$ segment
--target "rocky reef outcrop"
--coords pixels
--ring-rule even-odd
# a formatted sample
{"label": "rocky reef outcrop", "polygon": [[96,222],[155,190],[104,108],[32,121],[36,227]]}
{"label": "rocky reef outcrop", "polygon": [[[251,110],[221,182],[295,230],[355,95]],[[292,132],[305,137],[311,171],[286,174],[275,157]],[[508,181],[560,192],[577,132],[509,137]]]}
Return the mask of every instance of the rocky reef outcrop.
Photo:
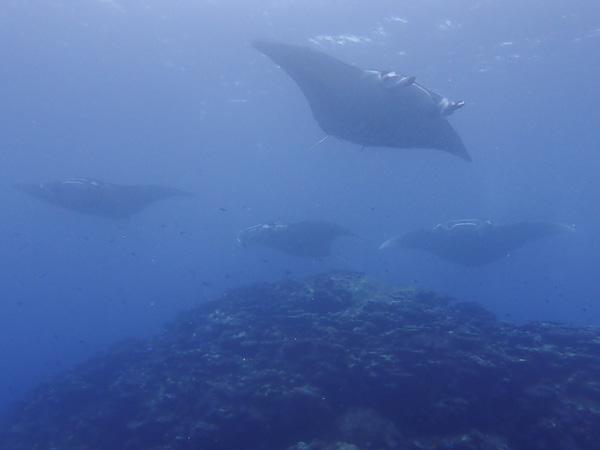
{"label": "rocky reef outcrop", "polygon": [[470,448],[588,449],[600,443],[600,331],[595,328],[570,328],[554,323],[533,323],[521,326],[500,322],[488,311],[474,303],[463,303],[421,288],[389,286],[357,273],[332,273],[305,280],[259,284],[226,292],[222,297],[180,314],[162,333],[146,341],[128,340],[34,390],[0,421],[0,441],[5,449],[188,449],[391,449]]}

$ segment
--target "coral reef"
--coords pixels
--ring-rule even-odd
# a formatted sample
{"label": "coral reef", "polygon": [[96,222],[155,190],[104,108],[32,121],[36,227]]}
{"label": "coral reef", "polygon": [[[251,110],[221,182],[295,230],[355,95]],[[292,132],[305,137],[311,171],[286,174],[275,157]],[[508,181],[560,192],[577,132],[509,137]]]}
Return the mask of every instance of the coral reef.
{"label": "coral reef", "polygon": [[237,289],[182,314],[160,334],[147,341],[129,340],[37,388],[5,416],[0,424],[2,448],[121,449],[249,448],[256,449],[425,449],[434,448],[475,449],[525,448],[562,449],[591,448],[600,441],[600,330],[593,328],[570,328],[554,323],[535,323],[519,326],[497,321],[491,313],[476,304],[458,302],[422,288],[388,286],[358,273],[332,273],[301,281],[287,280]]}

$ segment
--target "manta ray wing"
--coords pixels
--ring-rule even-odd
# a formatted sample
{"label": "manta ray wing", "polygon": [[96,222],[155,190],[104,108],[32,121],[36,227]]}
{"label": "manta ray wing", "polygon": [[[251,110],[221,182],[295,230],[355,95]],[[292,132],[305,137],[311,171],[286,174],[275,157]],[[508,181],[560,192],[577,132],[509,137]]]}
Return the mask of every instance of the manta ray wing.
{"label": "manta ray wing", "polygon": [[528,222],[499,225],[493,225],[489,222],[481,222],[490,226],[462,233],[445,233],[437,228],[425,230],[415,230],[392,238],[382,244],[380,249],[393,247],[429,251],[446,260],[469,266],[480,266],[494,262],[508,255],[513,250],[530,242],[548,236],[568,232],[574,232],[574,228],[561,224],[538,222]]}
{"label": "manta ray wing", "polygon": [[240,231],[238,235],[238,240],[245,248],[249,245],[259,245],[276,249],[281,252],[298,256],[315,258],[329,256],[331,244],[334,239],[342,235],[356,236],[356,234],[345,228],[332,223],[322,222],[306,221],[288,224],[272,222],[253,226]]}
{"label": "manta ray wing", "polygon": [[140,212],[152,203],[166,198],[178,196],[196,196],[180,189],[150,185],[128,186],[121,186],[93,179],[83,178],[78,178],[35,185],[31,184],[16,184],[15,188],[42,200],[58,205],[67,209],[91,215],[119,219],[126,219]]}
{"label": "manta ray wing", "polygon": [[[447,121],[444,111],[451,111],[460,107],[462,103],[456,104],[451,108],[444,108],[443,104],[452,104],[444,98],[414,81],[414,77],[388,76],[389,72],[365,70],[352,66],[323,53],[306,47],[265,41],[254,41],[253,46],[273,60],[295,81],[308,101],[314,118],[322,129],[329,135],[365,146],[378,146],[396,148],[432,148],[449,152],[466,160],[471,160],[459,136]],[[390,78],[399,78],[394,82],[390,82]]]}
{"label": "manta ray wing", "polygon": [[488,243],[490,250],[494,250],[503,256],[507,255],[513,250],[535,240],[549,236],[569,232],[575,232],[574,228],[562,224],[542,222],[524,222],[520,223],[513,223],[501,225],[496,225],[493,229]]}
{"label": "manta ray wing", "polygon": [[194,194],[179,189],[161,186],[151,185],[134,185],[130,186],[120,186],[116,187],[115,191],[111,196],[106,198],[107,212],[112,213],[116,217],[127,217],[142,211],[151,204],[167,198],[183,196],[190,196],[195,197]]}

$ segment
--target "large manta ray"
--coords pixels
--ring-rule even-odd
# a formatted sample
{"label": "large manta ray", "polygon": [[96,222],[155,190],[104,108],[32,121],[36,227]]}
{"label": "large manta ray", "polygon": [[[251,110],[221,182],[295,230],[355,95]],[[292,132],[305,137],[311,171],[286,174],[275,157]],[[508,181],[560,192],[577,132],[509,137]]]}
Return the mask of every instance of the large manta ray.
{"label": "large manta ray", "polygon": [[387,71],[365,70],[347,64],[323,53],[306,47],[265,41],[254,41],[254,47],[270,58],[287,72],[299,86],[309,103],[314,117],[322,129],[329,135],[365,146],[374,146],[398,148],[431,148],[446,151],[466,160],[472,161],[459,136],[445,118],[465,103],[455,103],[416,82],[414,76],[410,77]]}
{"label": "large manta ray", "polygon": [[89,178],[75,178],[65,180],[46,183],[38,185],[32,184],[16,184],[16,188],[35,197],[74,211],[98,216],[122,219],[128,218],[132,215],[140,212],[152,203],[167,198],[177,196],[194,196],[194,194],[181,190],[162,186],[144,185],[121,186]]}
{"label": "large manta ray", "polygon": [[395,247],[430,251],[438,256],[447,260],[469,266],[481,266],[498,260],[506,256],[513,250],[531,241],[551,235],[567,232],[574,232],[573,227],[553,223],[535,222],[527,223],[495,224],[491,222],[474,219],[452,221],[438,225],[432,229],[417,230],[393,237],[382,244],[379,249]]}
{"label": "large manta ray", "polygon": [[356,236],[353,232],[335,224],[323,222],[304,221],[296,223],[287,224],[274,222],[256,225],[240,231],[237,236],[238,241],[245,247],[249,245],[260,245],[276,249],[285,253],[305,257],[322,257],[329,256],[331,242],[336,238],[343,235]]}

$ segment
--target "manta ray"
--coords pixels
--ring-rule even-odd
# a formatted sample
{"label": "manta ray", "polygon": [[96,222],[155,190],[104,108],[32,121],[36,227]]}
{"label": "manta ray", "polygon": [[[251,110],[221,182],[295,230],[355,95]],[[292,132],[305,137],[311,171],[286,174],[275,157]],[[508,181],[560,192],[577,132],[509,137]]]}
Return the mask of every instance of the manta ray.
{"label": "manta ray", "polygon": [[331,243],[335,238],[346,235],[351,236],[357,236],[352,231],[332,223],[322,222],[305,221],[287,224],[275,222],[266,223],[253,226],[240,231],[237,236],[238,241],[245,247],[249,245],[259,245],[272,248],[288,254],[304,257],[311,257],[315,258],[329,256]]}
{"label": "manta ray", "polygon": [[295,81],[307,99],[315,119],[323,131],[329,135],[367,147],[416,148],[430,148],[448,152],[468,161],[472,161],[460,137],[448,122],[447,116],[463,106],[464,102],[453,102],[417,82],[414,76],[402,75],[392,71],[367,70],[352,66],[323,53],[306,47],[260,40],[253,42],[253,46],[276,63]]}
{"label": "manta ray", "polygon": [[167,187],[150,185],[140,185],[122,186],[88,178],[75,178],[40,184],[18,184],[14,187],[35,197],[71,210],[92,215],[120,219],[125,219],[140,212],[152,203],[166,198],[178,196],[195,196],[194,194],[181,190]]}
{"label": "manta ray", "polygon": [[504,224],[496,224],[486,220],[467,219],[438,224],[434,229],[427,229],[417,230],[393,237],[382,244],[379,249],[397,247],[429,251],[446,260],[468,266],[481,266],[498,260],[506,256],[515,249],[531,241],[548,236],[566,232],[574,232],[574,228],[566,225],[542,222],[528,222]]}

